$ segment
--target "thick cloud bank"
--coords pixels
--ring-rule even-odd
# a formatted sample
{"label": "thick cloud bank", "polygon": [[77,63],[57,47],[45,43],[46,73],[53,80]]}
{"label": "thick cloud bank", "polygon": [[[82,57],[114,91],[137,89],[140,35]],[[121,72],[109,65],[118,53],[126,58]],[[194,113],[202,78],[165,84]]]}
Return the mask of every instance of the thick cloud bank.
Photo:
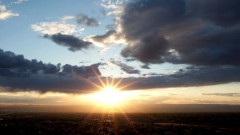
{"label": "thick cloud bank", "polygon": [[[95,64],[88,66],[73,66],[68,64],[61,66],[60,64],[56,65],[50,64],[46,64],[40,61],[34,60],[29,60],[25,59],[23,55],[17,55],[11,52],[0,50],[0,86],[9,91],[36,91],[43,92],[52,91],[68,93],[78,93],[87,92],[98,89],[93,85],[90,82],[100,85],[100,83],[96,77],[100,77],[104,82],[106,78],[100,76],[101,74],[98,68],[100,63]],[[115,78],[115,82],[117,82],[121,79],[122,81],[120,85],[130,85],[124,89],[130,90],[143,89],[157,88],[174,87],[182,87],[210,85],[226,83],[233,82],[240,82],[240,68],[233,66],[223,66],[221,67],[191,67],[177,72],[169,75],[160,75],[141,77],[119,78]],[[139,73],[140,71],[136,70],[132,67],[126,65],[115,61],[114,63],[120,66],[125,72],[132,73]]]}

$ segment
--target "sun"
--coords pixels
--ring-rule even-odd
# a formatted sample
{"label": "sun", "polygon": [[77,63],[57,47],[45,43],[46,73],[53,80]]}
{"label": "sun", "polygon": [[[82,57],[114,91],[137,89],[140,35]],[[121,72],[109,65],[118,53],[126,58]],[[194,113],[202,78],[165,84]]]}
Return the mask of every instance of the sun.
{"label": "sun", "polygon": [[134,83],[125,84],[121,84],[121,83],[123,79],[117,79],[115,80],[114,78],[102,77],[102,78],[97,75],[94,70],[92,71],[96,74],[96,78],[98,82],[97,84],[95,81],[85,80],[89,83],[94,86],[98,89],[96,92],[88,94],[89,95],[85,96],[87,100],[91,100],[91,102],[100,107],[109,108],[116,108],[120,107],[125,104],[127,99],[132,96],[132,94],[125,90],[123,89],[125,89],[134,84]]}
{"label": "sun", "polygon": [[118,88],[115,88],[111,86],[107,86],[103,88],[98,92],[94,94],[92,94],[92,99],[94,99],[97,103],[102,105],[105,106],[114,106],[118,105],[122,103],[125,97],[125,94],[117,89]]}

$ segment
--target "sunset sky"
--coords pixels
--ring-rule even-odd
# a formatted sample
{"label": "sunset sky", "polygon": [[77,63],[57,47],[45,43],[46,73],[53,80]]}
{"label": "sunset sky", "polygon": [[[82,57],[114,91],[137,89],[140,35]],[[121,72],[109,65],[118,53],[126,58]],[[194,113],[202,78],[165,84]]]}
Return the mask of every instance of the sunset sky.
{"label": "sunset sky", "polygon": [[240,16],[240,0],[113,0],[0,0],[0,105],[76,105],[83,106],[82,110],[92,110],[93,106],[99,108],[109,106],[117,106],[126,110],[133,109],[140,110],[145,106],[159,106],[163,104],[223,104],[240,105],[240,99]]}

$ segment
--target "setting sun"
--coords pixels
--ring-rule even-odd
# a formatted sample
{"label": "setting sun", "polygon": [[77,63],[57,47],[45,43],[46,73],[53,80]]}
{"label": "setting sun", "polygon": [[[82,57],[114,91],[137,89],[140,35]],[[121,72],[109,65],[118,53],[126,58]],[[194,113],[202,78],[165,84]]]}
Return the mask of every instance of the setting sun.
{"label": "setting sun", "polygon": [[125,98],[125,94],[117,89],[113,87],[109,86],[108,86],[104,88],[100,91],[96,93],[91,95],[92,98],[95,102],[104,106],[112,106],[121,104],[124,98]]}

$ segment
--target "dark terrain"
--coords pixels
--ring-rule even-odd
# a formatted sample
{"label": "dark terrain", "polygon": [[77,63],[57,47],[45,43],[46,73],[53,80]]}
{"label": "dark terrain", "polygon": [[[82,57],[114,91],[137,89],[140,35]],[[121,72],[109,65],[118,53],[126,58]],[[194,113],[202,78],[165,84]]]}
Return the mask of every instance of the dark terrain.
{"label": "dark terrain", "polygon": [[129,135],[139,134],[148,135],[207,135],[240,135],[240,113],[158,113],[150,113],[146,114],[142,113],[131,113],[127,114],[115,113],[100,114],[94,113],[95,114],[79,113],[22,113],[2,112],[0,115],[0,134],[3,135],[72,135],[110,135],[114,134]]}

